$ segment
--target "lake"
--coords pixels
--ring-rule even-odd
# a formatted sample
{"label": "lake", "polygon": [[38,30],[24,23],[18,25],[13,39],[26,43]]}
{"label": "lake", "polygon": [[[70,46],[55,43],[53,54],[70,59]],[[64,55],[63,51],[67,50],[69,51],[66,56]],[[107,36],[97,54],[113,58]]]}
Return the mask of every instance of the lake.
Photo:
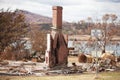
{"label": "lake", "polygon": [[[86,54],[89,54],[93,52],[91,51],[96,51],[94,50],[100,51],[102,49],[98,48],[96,49],[94,45],[94,47],[86,47],[86,41],[82,41],[81,40],[82,44],[76,44],[72,41],[68,41],[68,48],[73,47],[74,47],[74,51],[78,53],[83,52]],[[116,55],[116,56],[120,56],[120,46],[120,42],[118,42],[119,45],[115,45],[114,43],[114,45],[112,44],[106,45],[106,48],[105,48],[107,52],[110,52]]]}

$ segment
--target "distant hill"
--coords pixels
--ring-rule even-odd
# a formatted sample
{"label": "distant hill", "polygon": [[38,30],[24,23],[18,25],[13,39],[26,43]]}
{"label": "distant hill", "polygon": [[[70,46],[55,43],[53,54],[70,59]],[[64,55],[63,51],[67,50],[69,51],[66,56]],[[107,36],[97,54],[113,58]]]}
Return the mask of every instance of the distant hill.
{"label": "distant hill", "polygon": [[[33,27],[41,29],[50,30],[50,28],[52,25],[52,18],[48,17],[38,14],[27,11],[23,10],[18,10],[18,13],[21,13],[25,15],[26,22],[30,23],[31,27],[35,28]],[[69,31],[71,23],[69,23],[65,21],[63,21],[63,27],[64,29],[68,29]]]}
{"label": "distant hill", "polygon": [[[18,10],[18,12],[24,14],[25,16],[25,18],[28,23],[31,23],[29,24],[33,27],[39,27],[41,29],[49,30],[52,25],[52,18],[48,17],[38,14],[33,13],[28,11],[22,10]],[[69,24],[71,23],[69,23],[65,21],[63,23],[63,27],[67,27],[66,28],[71,25]]]}
{"label": "distant hill", "polygon": [[27,22],[34,24],[45,23],[52,23],[52,18],[48,17],[38,14],[30,12],[23,10],[18,10],[18,12],[24,14]]}

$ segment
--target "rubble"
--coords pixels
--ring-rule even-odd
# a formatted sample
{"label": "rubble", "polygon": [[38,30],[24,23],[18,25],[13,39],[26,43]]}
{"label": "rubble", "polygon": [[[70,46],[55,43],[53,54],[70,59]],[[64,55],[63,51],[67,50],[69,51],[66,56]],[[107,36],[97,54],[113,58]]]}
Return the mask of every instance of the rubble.
{"label": "rubble", "polygon": [[76,74],[80,74],[86,72],[91,72],[89,73],[96,72],[97,69],[100,72],[107,71],[105,72],[112,71],[116,71],[120,70],[120,63],[116,63],[118,64],[116,66],[112,65],[111,66],[111,61],[110,59],[106,59],[102,60],[102,59],[98,61],[98,63],[95,62],[91,63],[68,63],[68,66],[64,67],[60,67],[60,66],[52,68],[53,69],[49,69],[44,66],[47,66],[43,63],[34,62],[28,61],[29,62],[17,61],[4,61],[0,62],[0,75],[18,76],[22,76],[33,75],[38,76],[53,75],[60,75],[58,74],[63,75]]}
{"label": "rubble", "polygon": [[[34,75],[38,76],[51,75],[66,74],[81,73],[82,73],[81,68],[80,70],[79,67],[77,65],[71,66],[73,67],[69,67],[63,68],[62,66],[61,70],[59,66],[59,68],[57,67],[53,69],[47,70],[45,67],[44,63],[30,62],[32,61],[27,62],[17,61],[6,61],[9,63],[5,65],[1,65],[0,68],[0,75],[4,75],[15,76],[19,76]],[[74,68],[75,66],[78,67],[78,69],[77,67],[75,71]],[[3,64],[2,62],[1,64]]]}
{"label": "rubble", "polygon": [[[0,63],[1,67],[0,65],[0,75],[15,75],[13,76],[22,75],[26,75],[31,73],[31,71],[27,69],[33,69],[30,67],[36,64],[32,62],[28,62],[16,61],[5,61],[4,63],[4,61]],[[29,68],[25,65],[27,65],[31,68]]]}
{"label": "rubble", "polygon": [[4,64],[4,66],[9,64],[9,62],[5,61],[1,61],[0,64],[1,65],[3,66]]}

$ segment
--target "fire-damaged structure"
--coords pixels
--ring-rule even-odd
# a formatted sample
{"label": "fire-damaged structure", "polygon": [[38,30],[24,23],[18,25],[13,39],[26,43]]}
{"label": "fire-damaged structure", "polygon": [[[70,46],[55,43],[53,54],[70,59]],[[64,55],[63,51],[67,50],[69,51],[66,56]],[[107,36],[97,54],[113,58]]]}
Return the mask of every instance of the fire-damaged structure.
{"label": "fire-damaged structure", "polygon": [[60,6],[53,6],[53,19],[52,24],[53,22],[53,27],[50,28],[52,29],[50,34],[47,34],[47,48],[45,56],[45,62],[47,67],[52,68],[56,66],[62,67],[66,67],[67,65],[68,54],[67,41],[67,36],[62,34],[62,9],[64,9]]}

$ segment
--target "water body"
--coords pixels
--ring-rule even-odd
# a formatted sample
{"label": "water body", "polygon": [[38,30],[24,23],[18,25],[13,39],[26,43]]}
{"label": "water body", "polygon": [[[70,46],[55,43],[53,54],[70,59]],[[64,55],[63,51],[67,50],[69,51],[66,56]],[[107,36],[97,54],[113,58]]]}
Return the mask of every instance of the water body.
{"label": "water body", "polygon": [[[82,44],[74,44],[74,42],[72,41],[68,41],[68,48],[72,47],[76,48],[74,50],[78,52],[78,53],[83,52],[87,54],[91,54],[93,50],[94,52],[96,50],[100,51],[102,49],[98,48],[96,49],[95,50],[96,46],[88,47],[86,47],[86,41],[82,41],[81,40]],[[106,48],[105,48],[107,52],[110,52],[116,55],[116,56],[120,56],[120,42],[119,40],[118,45],[112,44],[106,45]],[[82,52],[81,50],[82,48]]]}

